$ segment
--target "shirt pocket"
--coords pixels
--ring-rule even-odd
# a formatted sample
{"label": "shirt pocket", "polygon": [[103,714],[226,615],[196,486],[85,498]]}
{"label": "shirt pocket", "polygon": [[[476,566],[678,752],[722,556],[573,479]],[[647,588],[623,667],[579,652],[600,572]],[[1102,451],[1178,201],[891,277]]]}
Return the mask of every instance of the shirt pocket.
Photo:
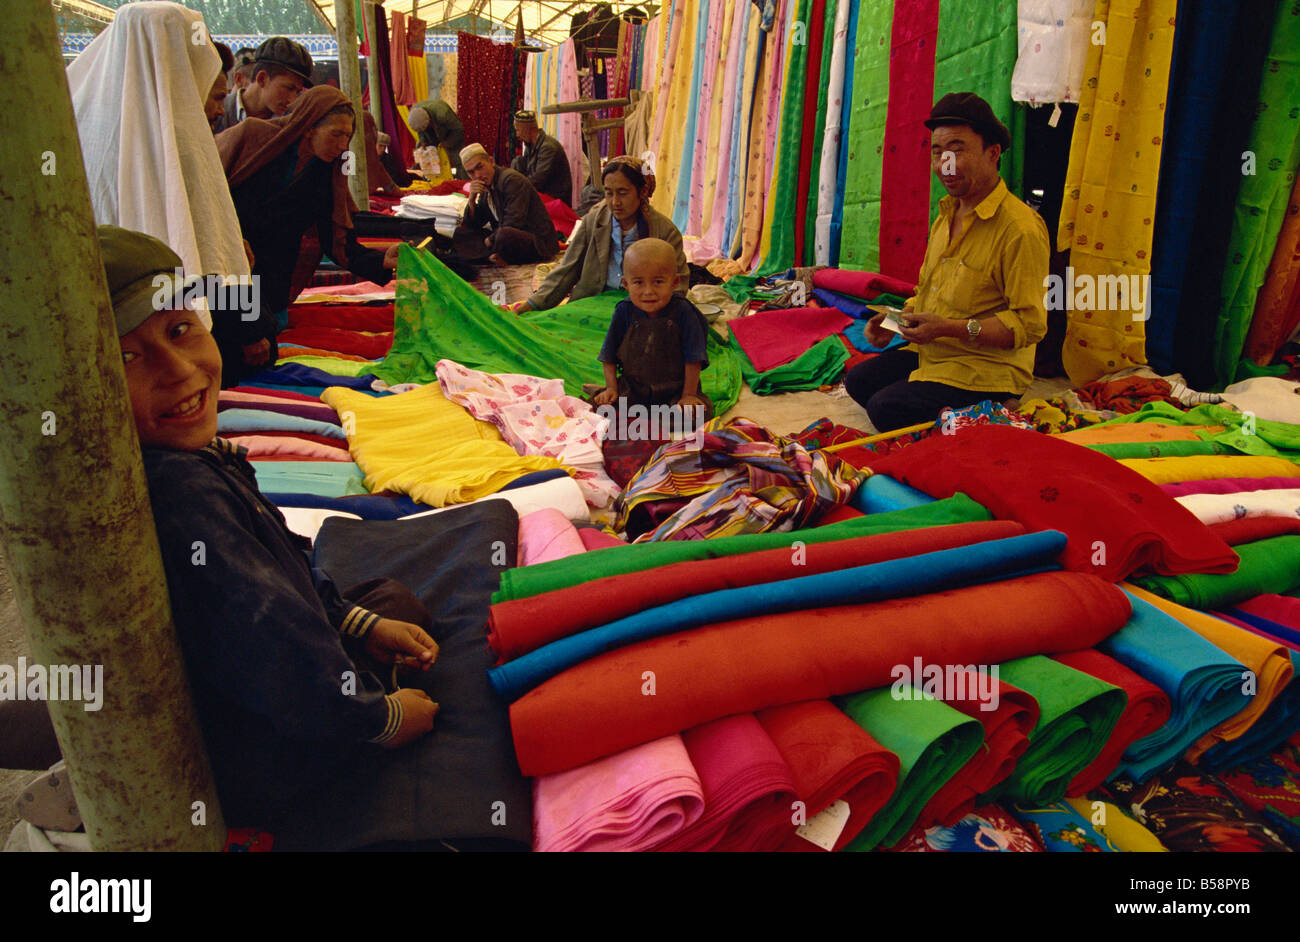
{"label": "shirt pocket", "polygon": [[942,260],[944,268],[944,288],[940,296],[957,314],[967,317],[983,313],[990,309],[998,290],[988,274],[956,257]]}

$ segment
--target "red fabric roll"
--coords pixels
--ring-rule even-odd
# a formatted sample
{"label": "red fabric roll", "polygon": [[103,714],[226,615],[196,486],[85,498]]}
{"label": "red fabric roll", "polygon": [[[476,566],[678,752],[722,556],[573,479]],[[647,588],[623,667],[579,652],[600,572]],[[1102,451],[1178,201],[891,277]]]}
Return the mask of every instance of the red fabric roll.
{"label": "red fabric roll", "polygon": [[610,534],[592,527],[578,527],[578,534],[586,550],[588,551],[626,545],[625,542]]}
{"label": "red fabric roll", "polygon": [[1276,594],[1264,594],[1240,603],[1236,607],[1242,611],[1300,631],[1300,599]]}
{"label": "red fabric roll", "polygon": [[984,703],[976,698],[979,690],[978,681],[973,672],[967,671],[968,681],[966,699],[946,698],[944,703],[979,721],[985,728],[984,747],[934,795],[918,815],[916,825],[922,829],[936,825],[951,827],[974,810],[977,796],[984,794],[1008,777],[1014,769],[1016,761],[1028,747],[1030,734],[1038,723],[1040,712],[1039,703],[1029,694],[1004,682],[998,681],[998,706],[996,710],[982,710]]}
{"label": "red fabric roll", "polygon": [[1118,766],[1125,750],[1134,742],[1152,733],[1170,720],[1172,707],[1169,697],[1159,688],[1116,660],[1096,650],[1086,649],[1053,656],[1057,662],[1123,689],[1128,697],[1127,704],[1110,737],[1097,757],[1071,781],[1067,793],[1068,797],[1079,797],[1102,784]]}
{"label": "red fabric roll", "polygon": [[492,605],[487,626],[489,644],[503,663],[556,640],[676,600],[708,592],[805,576],[1018,535],[1025,531],[1013,521],[986,521],[883,534],[805,546],[797,557],[792,549],[769,550],[741,556],[677,563],[642,572],[604,578],[536,596]]}
{"label": "red fabric roll", "polygon": [[836,506],[817,519],[816,526],[825,526],[864,516],[863,512],[847,504]]}
{"label": "red fabric roll", "polygon": [[1096,644],[1126,624],[1132,610],[1124,592],[1089,574],[1052,572],[914,597],[734,620],[659,637],[613,650],[565,671],[526,693],[509,708],[520,771],[529,777],[556,772],[728,715],[847,694],[891,683],[893,667],[919,656],[926,663],[996,663],[1033,654],[1052,654]]}
{"label": "red fabric roll", "polygon": [[735,338],[757,371],[763,372],[793,361],[817,343],[829,336],[843,330],[852,323],[852,319],[835,308],[813,307],[795,308],[764,311],[728,322]]}
{"label": "red fabric roll", "polygon": [[1209,529],[1230,546],[1238,545],[1288,534],[1300,533],[1300,518],[1265,516],[1263,517],[1247,517],[1210,525]]}
{"label": "red fabric roll", "polygon": [[568,204],[549,196],[539,194],[555,228],[564,239],[568,239],[576,225],[578,221],[578,216]]}
{"label": "red fabric roll", "polygon": [[285,343],[294,343],[363,356],[372,359],[382,358],[388,353],[393,341],[393,333],[366,334],[353,330],[317,327],[299,327],[285,330],[279,334],[279,341]]}
{"label": "red fabric roll", "polygon": [[275,397],[290,400],[320,403],[319,396],[288,391],[248,386],[235,386],[226,391],[232,392],[249,393]]}
{"label": "red fabric roll", "polygon": [[916,293],[916,284],[878,273],[852,271],[829,268],[813,272],[813,286],[867,300],[873,299],[883,293],[888,293],[908,297]]}
{"label": "red fabric roll", "polygon": [[296,303],[288,307],[289,328],[311,327],[344,329],[356,331],[389,332],[394,331],[394,305],[336,304],[320,304]]}
{"label": "red fabric roll", "polygon": [[1143,567],[1162,574],[1234,572],[1239,559],[1224,541],[1156,485],[1102,453],[1045,434],[1004,426],[973,426],[948,435],[931,436],[873,464],[874,470],[940,499],[961,490],[1000,519],[1016,519],[1030,530],[1059,529],[1070,538],[1061,562],[1070,570],[1094,573],[1114,583]]}
{"label": "red fabric roll", "polygon": [[779,845],[780,824],[789,821],[795,792],[791,770],[766,731],[751,713],[727,717],[684,732],[682,738],[704,793],[704,813],[696,822],[653,850],[665,852],[697,852],[711,850],[770,850]]}
{"label": "red fabric roll", "polygon": [[[790,767],[797,797],[805,804],[805,819],[810,819],[837,800],[844,800],[850,807],[849,818],[833,849],[838,850],[847,845],[888,801],[896,787],[900,766],[899,759],[828,701],[817,700],[766,709],[756,716]],[[817,851],[818,847],[795,833],[793,809],[787,809],[780,849],[787,851]]]}

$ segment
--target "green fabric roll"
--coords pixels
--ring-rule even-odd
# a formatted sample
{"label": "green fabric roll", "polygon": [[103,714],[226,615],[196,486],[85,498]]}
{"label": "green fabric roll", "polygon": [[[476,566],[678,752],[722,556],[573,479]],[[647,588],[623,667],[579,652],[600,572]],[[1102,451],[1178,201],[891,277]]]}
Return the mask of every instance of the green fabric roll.
{"label": "green fabric roll", "polygon": [[1215,327],[1214,358],[1218,382],[1224,387],[1237,377],[1244,343],[1254,312],[1257,295],[1272,259],[1294,184],[1296,168],[1300,163],[1300,63],[1300,12],[1293,3],[1278,3],[1275,24],[1256,102],[1242,102],[1242,107],[1253,107],[1256,116],[1243,152],[1254,156],[1254,173],[1243,173],[1236,203],[1220,293],[1223,300]]}
{"label": "green fabric roll", "polygon": [[743,535],[704,540],[656,542],[603,549],[521,568],[509,569],[502,574],[500,587],[493,595],[493,603],[529,597],[605,577],[637,572],[678,562],[722,557],[791,546],[796,541],[812,544],[919,528],[991,520],[992,514],[964,494],[958,493],[949,498],[907,509],[863,516],[828,525],[798,531]]}
{"label": "green fabric roll", "polygon": [[770,197],[774,205],[768,251],[756,273],[761,276],[782,272],[792,267],[794,251],[795,206],[802,134],[803,109],[802,105],[807,77],[807,40],[811,0],[797,0],[794,22],[803,26],[805,42],[792,44],[785,86],[782,90],[780,127],[778,132],[776,177]]}
{"label": "green fabric roll", "polygon": [[[388,355],[372,372],[390,384],[435,382],[437,361],[446,358],[472,369],[493,373],[516,373],[563,380],[568,394],[581,397],[583,383],[603,383],[603,369],[597,358],[615,306],[627,293],[609,292],[564,304],[553,309],[517,315],[504,311],[445,267],[434,255],[402,247],[396,293],[394,343]],[[701,386],[720,416],[738,400],[741,378],[739,359],[734,350],[709,330],[707,350],[710,365],[701,373]]]}
{"label": "green fabric roll", "polygon": [[1093,427],[1118,425],[1145,422],[1190,426],[1226,426],[1225,432],[1215,433],[1201,431],[1197,433],[1202,439],[1224,445],[1233,453],[1278,457],[1300,462],[1300,425],[1270,420],[1254,419],[1253,433],[1247,434],[1242,427],[1249,428],[1247,415],[1218,405],[1202,404],[1186,411],[1165,402],[1148,402],[1136,412],[1100,423]]}
{"label": "green fabric roll", "polygon": [[762,373],[758,372],[743,349],[733,341],[732,351],[738,356],[742,378],[756,395],[771,395],[776,393],[815,389],[838,382],[850,354],[836,335],[831,335],[818,342],[793,361]]}
{"label": "green fabric roll", "polygon": [[1177,457],[1209,455],[1237,454],[1234,450],[1220,443],[1211,441],[1181,441],[1117,443],[1090,443],[1083,446],[1107,455],[1115,459],[1135,459],[1157,457]]}
{"label": "green fabric roll", "polygon": [[979,803],[1002,796],[1039,806],[1057,801],[1064,797],[1071,780],[1097,757],[1107,742],[1127,703],[1127,695],[1122,689],[1042,656],[1030,656],[1005,663],[999,666],[999,679],[1030,694],[1038,701],[1041,711],[1039,722],[1031,734],[1029,746],[1019,759],[1011,776],[989,795],[981,796]]}
{"label": "green fabric roll", "polygon": [[[1013,194],[1022,197],[1026,118],[1025,106],[1014,103],[1011,98],[1010,80],[1019,54],[1017,4],[1008,0],[940,0],[935,56],[934,95],[936,100],[944,94],[957,91],[977,93],[988,102],[997,117],[1011,132],[1012,147],[1002,155],[999,172]],[[930,222],[937,216],[939,200],[947,193],[932,174]]]}
{"label": "green fabric roll", "polygon": [[314,355],[283,356],[277,359],[277,365],[284,364],[298,364],[319,369],[332,375],[337,376],[357,377],[372,371],[378,361],[354,361]]}
{"label": "green fabric roll", "polygon": [[878,846],[892,847],[910,830],[924,806],[980,749],[985,738],[981,723],[940,701],[914,691],[918,699],[896,700],[891,686],[840,698],[836,703],[851,719],[900,759],[899,779],[895,792],[887,803],[843,850],[857,852],[869,851]]}
{"label": "green fabric roll", "polygon": [[1211,574],[1197,573],[1172,576],[1145,576],[1131,581],[1152,592],[1183,606],[1204,610],[1216,609],[1235,604],[1261,594],[1285,594],[1300,586],[1300,535],[1291,534],[1233,546],[1240,559],[1237,572],[1226,574]]}
{"label": "green fabric roll", "polygon": [[880,267],[879,236],[881,212],[883,157],[882,152],[889,95],[889,70],[892,35],[893,3],[860,3],[858,10],[858,27],[854,43],[852,100],[844,102],[848,124],[846,135],[848,157],[843,183],[844,193],[839,268],[878,272]]}

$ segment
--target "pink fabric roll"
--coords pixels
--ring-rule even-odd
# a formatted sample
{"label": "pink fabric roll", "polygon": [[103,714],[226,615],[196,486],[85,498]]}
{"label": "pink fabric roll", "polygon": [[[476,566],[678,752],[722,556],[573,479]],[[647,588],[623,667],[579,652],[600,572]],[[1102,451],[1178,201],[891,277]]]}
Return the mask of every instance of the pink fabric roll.
{"label": "pink fabric roll", "polygon": [[704,811],[699,820],[673,837],[652,849],[660,851],[774,850],[781,845],[795,798],[792,773],[774,743],[753,714],[739,714],[698,726],[681,735],[701,783],[704,796]]}
{"label": "pink fabric roll", "polygon": [[1225,494],[1258,490],[1291,489],[1296,488],[1296,477],[1268,477],[1266,478],[1228,478],[1200,480],[1158,485],[1167,493],[1174,497],[1205,493],[1212,494]]}
{"label": "pink fabric roll", "polygon": [[573,524],[557,509],[547,508],[523,516],[519,520],[518,554],[518,566],[528,566],[586,552],[586,548]]}
{"label": "pink fabric roll", "polygon": [[704,812],[704,791],[680,735],[671,735],[567,771],[539,777],[534,784],[534,851],[640,851],[660,844],[694,824]]}
{"label": "pink fabric roll", "polygon": [[871,272],[859,272],[829,268],[813,272],[813,286],[864,299],[871,299],[883,293],[889,293],[905,297],[913,295],[917,286],[904,280]]}
{"label": "pink fabric roll", "polygon": [[758,372],[764,372],[796,359],[814,345],[827,337],[845,329],[853,320],[835,308],[817,307],[805,307],[761,312],[730,321],[729,325],[736,339]]}
{"label": "pink fabric roll", "polygon": [[248,459],[272,456],[295,456],[313,460],[352,461],[351,453],[344,447],[333,447],[307,440],[273,435],[258,434],[252,435],[228,436],[227,440],[236,445],[248,449]]}

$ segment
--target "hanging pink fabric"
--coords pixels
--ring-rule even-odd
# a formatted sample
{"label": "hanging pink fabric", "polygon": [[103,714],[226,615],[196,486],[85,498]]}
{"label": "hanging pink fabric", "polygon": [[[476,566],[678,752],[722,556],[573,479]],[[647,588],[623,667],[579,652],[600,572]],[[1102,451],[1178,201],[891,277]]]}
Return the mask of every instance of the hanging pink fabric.
{"label": "hanging pink fabric", "polygon": [[792,361],[823,339],[846,328],[853,320],[835,308],[806,307],[782,310],[764,311],[730,321],[729,325],[736,339],[759,373]]}
{"label": "hanging pink fabric", "polygon": [[726,224],[726,212],[730,187],[724,171],[731,166],[733,149],[742,146],[744,129],[749,115],[742,115],[742,141],[735,140],[731,116],[744,98],[739,85],[745,64],[739,60],[741,42],[748,27],[748,15],[754,4],[738,1],[735,6],[723,80],[722,100],[724,107],[717,167],[720,180],[715,190],[709,223],[693,253],[697,262],[705,261],[729,255],[731,247],[722,245]]}
{"label": "hanging pink fabric", "polygon": [[723,0],[714,0],[710,5],[704,45],[704,64],[699,91],[691,169],[691,180],[688,192],[687,223],[683,235],[698,237],[701,233],[701,222],[705,188],[705,168],[707,156],[714,148],[714,139],[711,133],[711,123],[713,119],[713,90],[720,77],[718,67],[720,61],[721,39],[725,7]]}
{"label": "hanging pink fabric", "polygon": [[[557,115],[557,139],[564,148],[570,163],[573,188],[571,206],[580,205],[582,188],[586,182],[583,170],[583,145],[580,114],[575,113]],[[572,39],[565,41],[560,48],[559,102],[576,101],[579,97],[576,55],[574,43]]]}
{"label": "hanging pink fabric", "polygon": [[883,151],[881,188],[880,267],[888,274],[907,279],[917,279],[924,256],[930,220],[930,132],[924,125],[934,101],[935,45],[939,19],[939,0],[910,0],[895,4],[891,42],[889,95]]}
{"label": "hanging pink fabric", "polygon": [[407,36],[406,15],[397,10],[391,10],[390,56],[390,65],[394,97],[396,104],[409,107],[417,103],[409,65]]}

